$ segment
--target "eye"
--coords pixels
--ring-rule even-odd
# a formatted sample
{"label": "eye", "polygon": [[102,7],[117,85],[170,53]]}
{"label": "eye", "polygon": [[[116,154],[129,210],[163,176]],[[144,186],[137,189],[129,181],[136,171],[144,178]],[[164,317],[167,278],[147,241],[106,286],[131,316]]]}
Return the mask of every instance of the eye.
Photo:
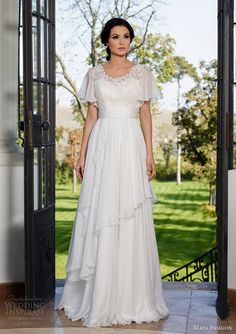
{"label": "eye", "polygon": [[114,36],[111,38],[116,39],[118,38],[118,36]]}
{"label": "eye", "polygon": [[125,38],[130,38],[130,36],[129,35],[125,35]]}

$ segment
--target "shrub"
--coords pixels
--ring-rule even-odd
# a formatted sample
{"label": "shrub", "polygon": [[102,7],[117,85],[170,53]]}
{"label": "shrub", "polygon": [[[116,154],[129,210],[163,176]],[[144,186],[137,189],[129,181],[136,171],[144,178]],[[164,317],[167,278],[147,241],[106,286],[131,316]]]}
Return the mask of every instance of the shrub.
{"label": "shrub", "polygon": [[[156,162],[156,174],[157,180],[164,181],[175,181],[176,179],[176,160],[174,159],[173,158],[166,169],[166,167],[164,162],[160,160]],[[188,165],[184,163],[182,163],[181,174],[182,180],[192,180],[193,178],[193,174]]]}
{"label": "shrub", "polygon": [[63,161],[60,163],[57,159],[56,161],[56,183],[59,184],[67,184],[72,182],[73,176],[73,171],[69,165],[64,161]]}

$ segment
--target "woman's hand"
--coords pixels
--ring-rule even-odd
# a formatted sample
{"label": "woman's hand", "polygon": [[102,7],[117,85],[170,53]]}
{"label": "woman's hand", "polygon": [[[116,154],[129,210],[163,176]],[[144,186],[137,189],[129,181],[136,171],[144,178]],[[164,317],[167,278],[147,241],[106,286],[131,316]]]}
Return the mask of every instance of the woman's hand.
{"label": "woman's hand", "polygon": [[84,168],[85,162],[85,158],[82,156],[81,156],[78,161],[76,165],[76,175],[79,179],[81,181],[83,180]]}
{"label": "woman's hand", "polygon": [[156,169],[155,162],[153,156],[147,156],[146,159],[146,164],[148,179],[149,181],[155,178],[156,176]]}

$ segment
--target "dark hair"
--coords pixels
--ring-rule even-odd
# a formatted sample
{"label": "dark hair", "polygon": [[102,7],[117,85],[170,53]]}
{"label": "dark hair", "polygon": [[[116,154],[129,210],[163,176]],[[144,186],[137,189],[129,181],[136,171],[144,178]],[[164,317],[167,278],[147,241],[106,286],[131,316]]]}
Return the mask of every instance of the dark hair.
{"label": "dark hair", "polygon": [[[100,36],[102,44],[106,45],[110,36],[110,32],[113,27],[118,26],[124,26],[129,30],[130,36],[130,41],[131,43],[134,37],[134,32],[132,26],[125,20],[121,18],[113,18],[106,22],[106,23],[101,32]],[[108,55],[106,57],[107,62],[110,58],[110,50],[109,46],[107,46],[106,51]]]}

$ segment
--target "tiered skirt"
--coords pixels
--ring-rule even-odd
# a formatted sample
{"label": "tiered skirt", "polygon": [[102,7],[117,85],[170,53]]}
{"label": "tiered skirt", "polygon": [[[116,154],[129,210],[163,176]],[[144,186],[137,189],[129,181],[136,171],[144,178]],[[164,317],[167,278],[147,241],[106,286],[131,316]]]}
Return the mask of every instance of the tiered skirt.
{"label": "tiered skirt", "polygon": [[146,164],[146,147],[142,131],[136,118],[118,117],[104,117],[97,120],[90,134],[87,149],[84,173],[70,244],[67,261],[65,269],[67,273],[62,295],[56,309],[64,309],[66,316],[73,321],[82,320],[82,326],[93,327],[109,326],[117,324],[129,324],[133,321],[137,323],[156,321],[169,315],[169,311],[164,300],[157,243],[154,225],[152,204],[157,202],[151,183],[148,179]]}

